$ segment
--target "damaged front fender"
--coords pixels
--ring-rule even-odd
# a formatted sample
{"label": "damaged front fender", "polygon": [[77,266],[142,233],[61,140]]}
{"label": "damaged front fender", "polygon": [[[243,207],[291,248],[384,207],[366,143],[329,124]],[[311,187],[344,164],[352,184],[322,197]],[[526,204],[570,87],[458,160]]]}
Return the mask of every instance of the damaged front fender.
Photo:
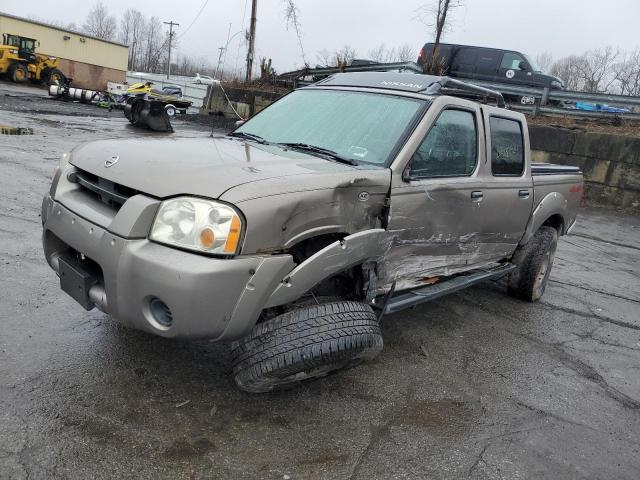
{"label": "damaged front fender", "polygon": [[322,281],[345,270],[361,264],[366,261],[384,256],[391,246],[393,237],[383,229],[372,229],[353,234],[331,244],[314,254],[291,271],[281,282],[267,301],[266,308],[287,304],[296,300]]}

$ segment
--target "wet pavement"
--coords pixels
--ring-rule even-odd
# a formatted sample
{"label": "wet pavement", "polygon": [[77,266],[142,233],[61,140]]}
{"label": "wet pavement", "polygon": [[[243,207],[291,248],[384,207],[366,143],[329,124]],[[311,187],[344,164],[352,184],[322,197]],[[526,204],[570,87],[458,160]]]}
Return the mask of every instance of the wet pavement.
{"label": "wet pavement", "polygon": [[[45,91],[0,84],[0,125],[33,130],[32,135],[0,137],[0,478],[142,478],[193,479],[210,478],[303,479],[328,478],[617,479],[640,479],[640,219],[604,210],[583,210],[573,236],[562,238],[548,289],[541,303],[532,305],[506,297],[502,283],[489,283],[383,319],[385,351],[373,362],[287,392],[253,396],[238,391],[231,380],[228,344],[170,341],[123,328],[99,311],[86,312],[58,288],[58,279],[46,264],[41,253],[40,203],[60,154],[81,142],[104,138],[129,138],[142,133],[130,127],[121,113],[34,97]],[[174,123],[177,136],[207,136],[206,128],[179,120]]]}

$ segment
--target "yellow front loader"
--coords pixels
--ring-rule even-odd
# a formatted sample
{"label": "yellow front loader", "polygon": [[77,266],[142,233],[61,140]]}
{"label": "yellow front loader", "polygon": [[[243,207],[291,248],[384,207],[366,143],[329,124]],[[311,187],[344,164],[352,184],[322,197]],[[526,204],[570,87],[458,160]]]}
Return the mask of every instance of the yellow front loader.
{"label": "yellow front loader", "polygon": [[2,35],[2,43],[0,46],[0,75],[1,75],[16,83],[23,83],[29,80],[35,83],[56,84],[62,84],[65,80],[64,74],[59,70],[57,58],[36,53],[35,50],[38,40],[6,33]]}

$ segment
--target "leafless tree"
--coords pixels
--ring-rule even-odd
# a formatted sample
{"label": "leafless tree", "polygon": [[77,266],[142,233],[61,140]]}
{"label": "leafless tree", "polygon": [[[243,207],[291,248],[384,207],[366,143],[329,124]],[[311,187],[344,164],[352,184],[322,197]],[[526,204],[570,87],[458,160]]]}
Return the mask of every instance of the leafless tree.
{"label": "leafless tree", "polygon": [[404,62],[415,61],[417,55],[414,47],[407,43],[404,43],[396,48],[395,50],[393,59],[390,61],[397,62]]}
{"label": "leafless tree", "polygon": [[302,40],[302,36],[301,25],[299,18],[299,10],[297,6],[293,0],[283,0],[285,4],[285,17],[287,29],[291,27],[293,28],[296,34],[298,41],[302,59],[305,66],[308,66]]}
{"label": "leafless tree", "polygon": [[354,48],[348,45],[346,45],[341,49],[334,53],[334,65],[340,67],[344,66],[348,66],[353,60],[357,54]]}
{"label": "leafless tree", "polygon": [[423,66],[426,73],[438,74],[442,74],[441,62],[438,54],[441,41],[444,34],[451,29],[453,17],[453,11],[464,4],[464,0],[435,0],[435,4],[430,6],[421,6],[417,11],[417,18],[428,27],[433,29],[434,37],[432,50],[429,54],[428,62],[426,60]]}
{"label": "leafless tree", "polygon": [[368,58],[376,62],[382,63],[387,61],[388,55],[387,49],[385,44],[381,43],[372,49],[368,53]]}
{"label": "leafless tree", "polygon": [[115,18],[109,14],[107,7],[100,1],[96,3],[87,16],[82,29],[88,34],[103,39],[111,40],[115,38],[117,30],[117,22]]}
{"label": "leafless tree", "polygon": [[139,57],[139,53],[142,49],[144,41],[143,38],[146,27],[146,22],[144,16],[140,11],[133,9],[128,9],[124,12],[120,22],[119,40],[129,46],[129,53],[128,68],[131,70],[137,70],[140,61]]}
{"label": "leafless tree", "polygon": [[636,50],[629,53],[625,53],[620,61],[614,64],[612,68],[616,86],[616,90],[623,95],[640,96],[640,50]]}
{"label": "leafless tree", "polygon": [[613,65],[619,56],[619,51],[618,51],[609,46],[602,49],[598,49],[587,52],[576,65],[577,72],[582,84],[582,90],[586,92],[595,93],[608,92],[615,80],[612,70]]}
{"label": "leafless tree", "polygon": [[552,54],[549,52],[544,52],[536,55],[535,60],[538,65],[543,72],[549,72],[554,62]]}
{"label": "leafless tree", "polygon": [[320,66],[325,67],[332,66],[333,60],[333,55],[329,50],[325,49],[324,49],[316,53],[317,61],[318,61]]}
{"label": "leafless tree", "polygon": [[554,62],[549,72],[550,74],[560,78],[564,82],[566,90],[576,91],[581,89],[581,81],[579,75],[577,66],[582,60],[581,56],[572,55],[560,59]]}

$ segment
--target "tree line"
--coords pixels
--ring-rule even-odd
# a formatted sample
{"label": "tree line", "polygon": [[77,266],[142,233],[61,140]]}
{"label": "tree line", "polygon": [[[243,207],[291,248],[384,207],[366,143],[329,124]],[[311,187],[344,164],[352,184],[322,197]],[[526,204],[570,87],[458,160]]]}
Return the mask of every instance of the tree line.
{"label": "tree line", "polygon": [[[640,95],[640,49],[625,51],[610,47],[592,50],[579,55],[572,55],[555,59],[551,53],[544,53],[537,56],[537,62],[544,72],[557,76],[563,80],[567,89],[592,93],[616,93],[626,95]],[[128,70],[156,73],[165,72],[170,39],[168,32],[159,18],[155,16],[146,16],[135,8],[126,9],[118,19],[109,13],[107,6],[99,0],[90,11],[81,27],[71,24],[52,23],[60,27],[75,30],[80,30],[89,35],[108,40],[118,41],[129,46]],[[382,43],[361,55],[352,46],[346,45],[334,51],[324,49],[316,53],[316,66],[332,67],[350,64],[356,57],[383,63],[416,61],[418,47],[405,44],[389,47]],[[464,0],[433,0],[431,4],[420,6],[414,19],[422,22],[437,44],[455,22],[454,11],[464,5]],[[193,75],[197,72],[210,75],[219,74],[216,58],[179,54],[176,48],[180,35],[171,38],[173,52],[172,59],[172,73],[179,75]],[[279,0],[283,3],[286,27],[292,29],[297,37],[302,63],[310,67],[304,47],[300,12],[294,0]],[[240,78],[242,68],[236,60],[234,68],[225,70],[225,79]],[[269,59],[260,59],[261,64],[268,64],[269,76],[276,74]]]}
{"label": "tree line", "polygon": [[554,60],[552,54],[544,53],[537,56],[536,60],[543,71],[562,79],[567,90],[578,91],[590,93],[608,93],[635,96],[640,96],[640,49],[626,51],[608,46],[600,49],[591,50],[579,55],[571,55]]}

